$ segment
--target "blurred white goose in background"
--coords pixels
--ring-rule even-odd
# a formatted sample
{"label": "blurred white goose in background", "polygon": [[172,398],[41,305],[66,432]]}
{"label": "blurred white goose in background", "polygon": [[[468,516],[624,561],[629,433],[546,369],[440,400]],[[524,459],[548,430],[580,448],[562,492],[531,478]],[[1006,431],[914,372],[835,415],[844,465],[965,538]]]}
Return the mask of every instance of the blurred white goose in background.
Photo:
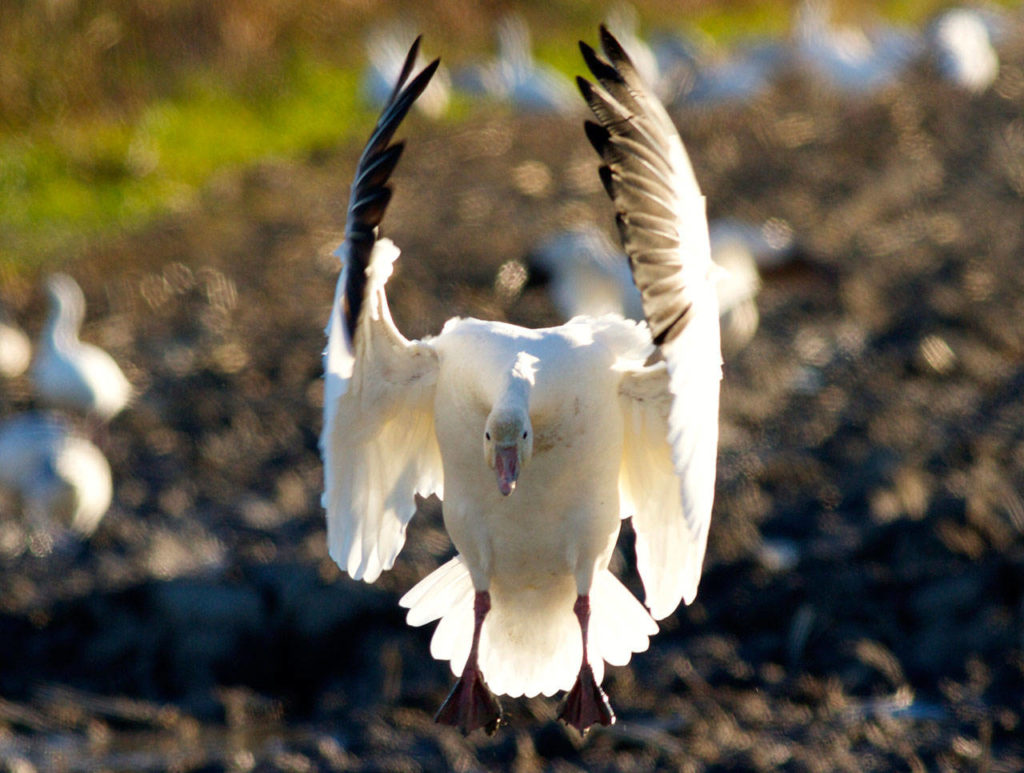
{"label": "blurred white goose in background", "polygon": [[463,69],[454,77],[457,87],[471,94],[509,103],[516,108],[532,112],[572,113],[581,110],[575,91],[569,79],[554,68],[533,60],[530,31],[526,21],[522,16],[512,13],[499,19],[496,29],[498,58],[484,64]]}
{"label": "blurred white goose in background", "polygon": [[93,533],[110,506],[112,497],[112,480],[110,467],[105,457],[91,441],[75,433],[69,422],[53,414],[31,412],[18,415],[0,423],[0,486],[16,496],[20,502],[22,513],[31,531],[36,534],[59,535],[67,530],[82,538]]}
{"label": "blurred white goose in background", "polygon": [[31,357],[31,347],[29,339],[23,331],[11,323],[0,320],[0,377],[9,378],[14,378],[22,374],[28,367]]}
{"label": "blurred white goose in background", "polygon": [[[627,257],[600,229],[591,224],[559,232],[531,251],[527,258],[531,281],[546,282],[553,303],[560,316],[567,320],[579,315],[597,315],[612,313],[639,320],[644,319],[640,294],[633,281]],[[723,353],[728,355],[740,351],[755,334],[759,320],[756,299],[761,284],[759,268],[777,268],[792,256],[797,248],[791,230],[783,221],[771,220],[760,227],[733,219],[723,219],[709,223],[712,261],[725,270],[719,276],[716,287],[719,303]]]}
{"label": "blurred white goose in background", "polygon": [[[376,108],[383,106],[389,97],[402,66],[409,47],[417,34],[403,23],[393,23],[386,26],[374,27],[366,36],[365,47],[369,63],[362,80],[362,91],[368,102]],[[441,66],[417,103],[416,108],[431,119],[439,119],[448,108],[451,97],[451,78],[446,68]],[[416,65],[421,67],[426,63],[422,55]]]}
{"label": "blurred white goose in background", "polygon": [[750,256],[754,264],[761,270],[771,270],[782,267],[796,255],[799,246],[791,226],[784,220],[777,218],[771,218],[759,224],[731,217],[724,217],[710,222],[709,227],[713,259],[716,253],[722,254],[731,245],[741,245]]}
{"label": "blurred white goose in background", "polygon": [[906,66],[924,49],[920,36],[893,27],[878,25],[869,33],[858,27],[833,25],[830,20],[831,6],[827,0],[805,0],[797,9],[794,32],[795,54],[800,65],[838,91],[851,94],[866,94],[884,87],[896,81]]}
{"label": "blurred white goose in background", "polygon": [[591,223],[561,231],[548,238],[530,252],[527,257],[527,265],[531,283],[539,281],[545,283],[552,302],[561,318],[567,320],[579,315],[599,316],[614,313],[632,319],[643,319],[641,297],[634,283],[626,254],[600,229]]}
{"label": "blurred white goose in background", "polygon": [[118,365],[109,354],[98,347],[79,340],[79,332],[85,313],[84,295],[75,280],[65,274],[54,274],[48,278],[46,285],[50,307],[48,316],[40,337],[30,374],[39,400],[48,407],[65,409],[107,421],[127,406],[131,394],[131,386]]}
{"label": "blurred white goose in background", "polygon": [[931,53],[940,72],[951,81],[970,92],[979,93],[988,88],[995,80],[999,72],[999,56],[993,45],[993,38],[1000,30],[1000,19],[996,15],[969,8],[955,8],[942,13],[930,26],[928,36]]}
{"label": "blurred white goose in background", "polygon": [[659,64],[661,97],[675,107],[687,104],[712,105],[727,103],[737,104],[754,98],[767,91],[777,76],[788,64],[791,57],[787,47],[778,41],[759,38],[741,41],[729,50],[724,50],[711,40],[677,34],[662,33],[652,38],[652,46]]}

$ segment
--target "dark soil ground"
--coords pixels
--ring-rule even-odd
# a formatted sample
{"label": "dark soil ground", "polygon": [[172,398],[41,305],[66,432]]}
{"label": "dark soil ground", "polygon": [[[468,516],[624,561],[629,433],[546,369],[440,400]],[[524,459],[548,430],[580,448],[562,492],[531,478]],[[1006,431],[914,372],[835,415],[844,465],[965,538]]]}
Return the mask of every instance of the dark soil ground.
{"label": "dark soil ground", "polygon": [[[463,737],[430,721],[453,679],[427,652],[431,630],[405,627],[397,596],[449,555],[436,501],[425,501],[395,570],[370,587],[343,577],[326,554],[317,440],[323,407],[320,357],[354,152],[325,153],[298,165],[270,163],[211,184],[199,205],[143,231],[101,243],[74,269],[91,304],[84,337],[109,348],[138,389],[135,405],[112,423],[105,441],[115,476],[115,503],[91,542],[33,556],[18,518],[6,514],[0,526],[0,754],[8,770],[568,770],[1017,771],[1024,767],[1024,48],[1011,40],[998,83],[982,96],[968,97],[918,66],[898,86],[867,98],[839,97],[794,76],[751,105],[675,114],[714,216],[785,220],[802,243],[801,260],[765,277],[758,335],[724,367],[718,492],[703,583],[696,602],[665,621],[651,648],[605,679],[620,722],[581,739],[555,722],[555,699],[505,700],[510,722],[493,737]],[[553,228],[589,219],[611,228],[612,217],[577,119],[530,118],[490,114],[450,128],[411,118],[385,229],[405,253],[388,290],[399,325],[410,336],[426,335],[454,313],[539,325],[556,321],[542,288],[515,297],[494,278]],[[37,330],[43,303],[37,286],[7,278],[0,296],[27,328]],[[31,405],[26,382],[0,384],[5,415]]]}

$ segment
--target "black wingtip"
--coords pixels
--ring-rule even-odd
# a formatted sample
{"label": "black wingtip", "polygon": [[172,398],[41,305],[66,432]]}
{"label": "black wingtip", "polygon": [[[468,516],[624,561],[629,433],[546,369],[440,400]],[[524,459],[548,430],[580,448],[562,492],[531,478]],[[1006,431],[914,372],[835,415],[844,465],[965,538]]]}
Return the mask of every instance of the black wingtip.
{"label": "black wingtip", "polygon": [[600,36],[602,48],[612,65],[617,68],[624,64],[630,68],[635,69],[633,61],[617,38],[616,38],[603,23],[600,27]]}
{"label": "black wingtip", "polygon": [[610,140],[610,134],[607,129],[593,121],[587,120],[584,123],[585,135],[599,155],[603,157],[605,148]]}
{"label": "black wingtip", "polygon": [[581,76],[576,76],[576,84],[585,101],[589,103],[593,92],[593,84]]}
{"label": "black wingtip", "polygon": [[624,83],[623,77],[613,64],[610,64],[602,59],[593,48],[586,44],[581,42],[580,49],[586,65],[590,71],[597,79],[601,84],[607,88],[609,84],[620,84]]}
{"label": "black wingtip", "polygon": [[625,61],[632,64],[631,60],[619,41],[609,30],[604,23],[599,26],[599,32],[602,48],[609,60],[614,64],[620,61]]}
{"label": "black wingtip", "polygon": [[601,165],[598,170],[599,177],[606,192],[610,199],[615,200],[617,191],[616,190],[613,170],[607,165]]}
{"label": "black wingtip", "polygon": [[441,63],[437,57],[410,80],[423,36],[418,36],[411,45],[388,101],[382,110],[374,130],[361,155],[351,189],[346,225],[347,258],[350,262],[344,296],[343,320],[350,337],[354,338],[363,303],[367,280],[366,271],[377,235],[377,229],[391,200],[392,193],[389,182],[404,148],[403,142],[392,142],[393,135],[413,104],[426,88]]}
{"label": "black wingtip", "polygon": [[382,115],[382,122],[386,119],[396,124],[402,120],[411,106],[419,97],[426,88],[439,66],[441,58],[436,58],[419,72],[412,81],[399,90],[394,99]]}
{"label": "black wingtip", "polygon": [[411,45],[395,83],[395,85],[386,103],[388,106],[394,103],[398,97],[414,66],[418,53],[420,44],[422,39],[422,35],[418,35]]}

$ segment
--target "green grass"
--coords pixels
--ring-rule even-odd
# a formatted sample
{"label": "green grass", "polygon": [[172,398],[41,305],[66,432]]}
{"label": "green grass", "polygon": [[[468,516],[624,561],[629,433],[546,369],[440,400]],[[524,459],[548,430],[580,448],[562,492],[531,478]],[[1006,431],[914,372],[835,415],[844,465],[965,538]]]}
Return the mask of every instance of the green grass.
{"label": "green grass", "polygon": [[137,225],[154,215],[188,203],[196,190],[220,169],[243,166],[266,156],[296,157],[319,147],[334,147],[364,133],[373,116],[358,98],[357,74],[297,56],[270,85],[245,95],[225,88],[212,79],[198,78],[184,87],[176,98],[159,100],[145,107],[133,122],[88,120],[69,126],[52,126],[20,136],[0,139],[0,260],[31,263],[64,254],[103,232]]}
{"label": "green grass", "polygon": [[[0,265],[29,267],[71,258],[102,234],[138,226],[154,216],[195,202],[197,192],[214,174],[268,157],[299,158],[318,148],[331,148],[362,140],[374,116],[359,97],[358,82],[365,17],[327,16],[331,21],[311,27],[291,4],[270,2],[248,9],[276,9],[276,45],[247,53],[236,63],[224,54],[229,45],[217,45],[221,7],[185,0],[164,9],[168,16],[146,21],[131,9],[145,7],[149,0],[90,0],[119,21],[141,18],[139,29],[126,28],[121,46],[82,54],[94,26],[86,16],[69,20],[47,40],[39,37],[40,11],[32,3],[0,14],[7,31],[0,36],[22,85],[20,101],[6,102],[0,91]],[[684,2],[680,0],[642,1],[643,32],[689,24],[717,40],[730,41],[753,33],[786,34],[791,4],[778,0],[763,2]],[[578,50],[565,42],[581,38],[596,43],[596,25],[604,10],[564,0],[523,3],[534,34],[537,57],[572,76],[581,72]],[[477,19],[457,41],[443,41],[435,25],[425,41],[429,52],[448,49],[448,55],[486,55],[492,44],[487,13],[469,4],[461,12]],[[889,0],[858,7],[851,18],[869,18],[872,12],[913,24],[935,9],[939,0]],[[52,51],[76,51],[78,67],[65,67],[55,80]],[[203,24],[201,39],[181,55],[169,43],[189,38],[196,16]],[[339,6],[310,4],[323,13],[342,13]],[[464,101],[457,104],[450,121],[468,112]],[[135,89],[117,92],[126,83]]]}

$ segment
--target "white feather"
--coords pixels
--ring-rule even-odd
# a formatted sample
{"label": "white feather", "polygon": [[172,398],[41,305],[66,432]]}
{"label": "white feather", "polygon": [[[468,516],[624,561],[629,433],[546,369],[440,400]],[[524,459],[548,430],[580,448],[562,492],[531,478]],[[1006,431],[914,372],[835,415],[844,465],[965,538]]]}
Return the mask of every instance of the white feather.
{"label": "white feather", "polygon": [[[582,657],[582,642],[578,623],[572,611],[577,589],[569,576],[560,583],[526,590],[494,583],[491,592],[493,606],[484,623],[481,636],[480,665],[490,687],[495,693],[513,696],[551,695],[571,687]],[[431,654],[437,659],[449,661],[454,674],[460,674],[467,658],[473,631],[473,584],[464,561],[458,555],[414,586],[398,603],[410,609],[406,621],[411,625],[423,625],[441,618],[431,641]],[[657,624],[629,591],[608,571],[596,573],[590,593],[592,610],[588,646],[595,677],[600,684],[605,662],[619,666],[626,665],[633,653],[646,651],[650,637],[657,632]]]}
{"label": "white feather", "polygon": [[31,378],[40,400],[49,407],[65,409],[109,420],[127,406],[131,395],[131,385],[113,358],[99,347],[80,341],[78,337],[85,310],[85,301],[81,289],[71,277],[64,274],[55,274],[48,279],[47,288],[50,304],[50,312],[38,344],[36,357],[32,365]]}
{"label": "white feather", "polygon": [[49,532],[71,531],[85,538],[93,533],[110,506],[112,497],[112,479],[109,464],[98,448],[87,439],[76,434],[67,422],[51,414],[26,413],[13,417],[0,424],[0,484],[18,496],[24,513],[34,528]]}
{"label": "white feather", "polygon": [[23,331],[13,325],[6,322],[0,321],[0,377],[13,378],[22,374],[28,367],[31,357],[31,346],[28,338]]}

